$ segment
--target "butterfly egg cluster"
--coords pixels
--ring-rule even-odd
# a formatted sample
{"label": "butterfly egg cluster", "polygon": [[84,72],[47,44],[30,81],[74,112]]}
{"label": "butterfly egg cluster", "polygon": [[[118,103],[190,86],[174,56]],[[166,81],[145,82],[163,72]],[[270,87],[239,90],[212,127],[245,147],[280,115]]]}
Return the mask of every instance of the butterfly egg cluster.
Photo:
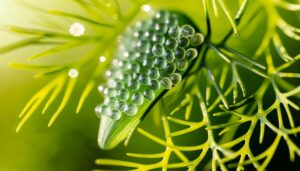
{"label": "butterfly egg cluster", "polygon": [[100,85],[98,89],[104,95],[105,99],[103,103],[98,105],[95,110],[98,117],[105,116],[113,120],[119,120],[123,115],[128,116],[135,116],[138,112],[140,106],[147,102],[151,103],[163,90],[170,89],[181,81],[183,75],[193,61],[198,55],[199,46],[203,43],[204,39],[202,33],[197,33],[192,25],[188,24],[182,16],[174,12],[162,11],[157,11],[151,18],[144,21],[138,21],[126,31],[120,39],[118,48],[110,69],[105,72],[107,80],[106,85]]}

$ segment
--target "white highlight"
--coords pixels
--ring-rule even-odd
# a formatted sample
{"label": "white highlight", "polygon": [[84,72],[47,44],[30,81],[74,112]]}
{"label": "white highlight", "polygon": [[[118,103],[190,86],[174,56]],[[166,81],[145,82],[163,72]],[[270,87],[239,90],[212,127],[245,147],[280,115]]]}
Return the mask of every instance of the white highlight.
{"label": "white highlight", "polygon": [[103,85],[99,85],[98,87],[98,91],[101,92],[104,90],[104,86]]}
{"label": "white highlight", "polygon": [[129,57],[129,52],[125,51],[127,52],[124,52],[124,56],[125,58]]}
{"label": "white highlight", "polygon": [[110,77],[112,75],[111,71],[106,71],[105,75],[108,77]]}
{"label": "white highlight", "polygon": [[99,61],[101,62],[105,62],[106,61],[106,57],[104,56],[100,56]]}
{"label": "white highlight", "polygon": [[85,27],[80,23],[73,23],[70,27],[69,31],[71,35],[75,36],[76,37],[82,36],[85,32]]}
{"label": "white highlight", "polygon": [[150,5],[146,4],[141,7],[143,9],[141,10],[145,12],[149,12],[153,9],[152,8]]}
{"label": "white highlight", "polygon": [[69,77],[74,78],[78,77],[79,74],[78,70],[74,69],[70,69],[68,73]]}
{"label": "white highlight", "polygon": [[118,65],[119,61],[116,59],[115,58],[112,62],[113,65],[116,66]]}

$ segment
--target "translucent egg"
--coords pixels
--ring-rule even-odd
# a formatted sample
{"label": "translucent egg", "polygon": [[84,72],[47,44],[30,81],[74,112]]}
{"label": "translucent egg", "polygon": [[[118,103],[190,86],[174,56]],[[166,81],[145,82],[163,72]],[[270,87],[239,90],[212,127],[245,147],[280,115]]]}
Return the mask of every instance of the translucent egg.
{"label": "translucent egg", "polygon": [[117,109],[119,107],[119,103],[118,99],[114,97],[111,97],[105,100],[106,101],[105,104],[109,106],[113,109]]}
{"label": "translucent egg", "polygon": [[156,68],[151,68],[153,69],[149,69],[147,73],[151,79],[158,79],[160,77],[160,73],[158,69]]}
{"label": "translucent egg", "polygon": [[127,73],[122,73],[119,78],[122,82],[127,82],[131,81],[131,75]]}
{"label": "translucent egg", "polygon": [[140,88],[140,84],[139,81],[135,80],[133,80],[129,82],[128,83],[129,90],[130,89],[134,91],[138,90]]}
{"label": "translucent egg", "polygon": [[145,53],[141,53],[137,58],[138,61],[141,62],[142,62],[147,59],[147,54]]}
{"label": "translucent egg", "polygon": [[139,82],[143,85],[149,85],[150,83],[150,77],[149,76],[145,74],[141,74],[138,78]]}
{"label": "translucent egg", "polygon": [[190,44],[193,46],[197,46],[201,45],[204,41],[204,37],[203,34],[199,33],[197,33],[193,35],[190,40]]}
{"label": "translucent egg", "polygon": [[175,63],[171,62],[173,63],[168,63],[164,70],[163,71],[164,74],[167,75],[174,73],[176,71],[176,67]]}
{"label": "translucent egg", "polygon": [[111,108],[107,106],[103,106],[101,110],[100,116],[101,115],[107,116],[111,115],[112,111]]}
{"label": "translucent egg", "polygon": [[188,61],[185,59],[181,60],[176,61],[176,69],[180,71],[183,71],[187,69],[188,67]]}
{"label": "translucent egg", "polygon": [[131,64],[131,66],[130,71],[134,73],[136,73],[140,71],[140,65],[136,63],[135,63]]}
{"label": "translucent egg", "polygon": [[169,49],[176,49],[178,46],[178,42],[175,38],[172,38],[168,39],[165,43],[166,47]]}
{"label": "translucent egg", "polygon": [[118,94],[118,98],[123,101],[129,100],[128,99],[130,95],[130,92],[128,90],[124,89],[120,90]]}
{"label": "translucent egg", "polygon": [[175,54],[173,50],[169,49],[167,49],[164,58],[165,56],[165,59],[169,62],[173,62],[175,59]]}
{"label": "translucent egg", "polygon": [[181,28],[178,26],[174,26],[170,27],[170,28],[168,32],[169,36],[175,38],[176,38],[180,37],[181,33]]}
{"label": "translucent egg", "polygon": [[129,116],[133,116],[137,114],[138,109],[136,105],[134,104],[128,104],[127,109],[125,113],[125,114]]}
{"label": "translucent egg", "polygon": [[157,80],[151,80],[150,83],[150,87],[152,90],[156,90],[160,89],[160,82]]}
{"label": "translucent egg", "polygon": [[182,79],[181,75],[178,73],[172,73],[174,74],[170,74],[169,77],[171,80],[173,85],[175,85],[181,81]]}
{"label": "translucent egg", "polygon": [[115,81],[114,88],[117,90],[122,90],[120,89],[124,88],[124,84],[122,82],[118,81],[116,83]]}
{"label": "translucent egg", "polygon": [[138,39],[142,38],[144,33],[143,31],[137,31],[133,33],[133,36]]}
{"label": "translucent egg", "polygon": [[154,29],[155,27],[155,31],[161,34],[165,34],[168,30],[168,26],[166,24],[162,23],[157,23],[156,25],[155,23]]}
{"label": "translucent egg", "polygon": [[150,47],[150,43],[147,41],[145,41],[139,40],[136,45],[137,50],[142,51],[140,52],[144,52]]}
{"label": "translucent egg", "polygon": [[127,70],[131,68],[131,63],[128,61],[120,61],[119,64],[119,68],[120,66],[123,70]]}
{"label": "translucent egg", "polygon": [[141,73],[133,73],[132,75],[132,79],[138,79],[139,75],[141,75]]}
{"label": "translucent egg", "polygon": [[151,68],[155,65],[155,61],[152,59],[144,59],[142,63],[142,66],[147,68]]}
{"label": "translucent egg", "polygon": [[194,35],[195,33],[195,32],[194,28],[190,25],[186,25],[188,24],[181,26],[181,35],[186,37],[190,37]]}
{"label": "translucent egg", "polygon": [[155,44],[152,48],[152,53],[156,56],[163,56],[163,55],[165,51],[164,47],[162,46],[164,45],[159,44]]}
{"label": "translucent egg", "polygon": [[145,98],[146,99],[152,101],[150,100],[154,100],[155,96],[155,95],[154,91],[150,89],[146,89],[143,94]]}
{"label": "translucent egg", "polygon": [[138,92],[137,92],[133,94],[131,98],[131,102],[137,105],[139,105],[143,104],[144,99],[142,94]]}
{"label": "translucent egg", "polygon": [[118,110],[115,109],[111,111],[110,115],[107,116],[113,120],[119,120],[121,117],[121,112]]}
{"label": "translucent egg", "polygon": [[161,79],[160,82],[161,86],[165,88],[166,89],[171,89],[172,87],[172,82],[170,78],[166,77],[165,77]]}
{"label": "translucent egg", "polygon": [[126,112],[128,108],[128,106],[126,102],[120,102],[119,107],[118,109],[122,112]]}
{"label": "translucent egg", "polygon": [[164,44],[165,43],[165,39],[164,35],[158,34],[154,34],[152,37],[152,41],[157,44]]}
{"label": "translucent egg", "polygon": [[111,97],[117,96],[116,95],[117,91],[113,88],[105,88],[103,91],[104,95]]}
{"label": "translucent egg", "polygon": [[185,58],[186,56],[186,52],[184,48],[180,47],[178,48],[174,51],[175,57],[176,59],[181,60]]}
{"label": "translucent egg", "polygon": [[195,59],[198,55],[198,53],[196,49],[194,48],[189,48],[186,52],[186,58],[187,60],[191,60]]}
{"label": "translucent egg", "polygon": [[108,107],[109,106],[105,106],[105,105],[100,104],[96,106],[95,111],[96,115],[100,118],[104,109]]}
{"label": "translucent egg", "polygon": [[169,18],[166,20],[166,24],[170,25],[168,26],[173,26],[178,25],[178,16],[177,15],[173,13],[174,14],[171,14]]}
{"label": "translucent egg", "polygon": [[154,19],[158,21],[163,21],[163,22],[169,17],[169,13],[166,11],[158,11],[160,12],[156,12],[154,16]]}
{"label": "translucent egg", "polygon": [[165,68],[167,64],[167,60],[163,57],[157,57],[155,60],[155,66],[160,69]]}
{"label": "translucent egg", "polygon": [[181,37],[178,42],[178,44],[179,46],[184,48],[189,46],[189,42],[190,43],[188,38],[186,37]]}

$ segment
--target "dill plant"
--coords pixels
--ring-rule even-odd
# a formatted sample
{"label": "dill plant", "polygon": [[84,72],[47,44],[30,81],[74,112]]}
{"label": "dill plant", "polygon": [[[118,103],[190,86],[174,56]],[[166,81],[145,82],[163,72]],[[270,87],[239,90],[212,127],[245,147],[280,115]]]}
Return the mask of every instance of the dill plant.
{"label": "dill plant", "polygon": [[[279,147],[280,143],[285,143],[288,148],[287,152],[292,162],[300,155],[299,142],[296,137],[300,130],[298,116],[300,93],[299,80],[300,76],[299,69],[299,50],[291,49],[286,45],[292,42],[299,47],[300,29],[292,20],[298,20],[300,5],[298,1],[272,0],[236,0],[232,1],[216,0],[191,0],[187,4],[182,3],[181,13],[188,16],[205,37],[205,41],[201,47],[196,64],[183,79],[179,84],[170,89],[164,97],[159,97],[158,103],[146,117],[153,117],[163,134],[156,130],[148,131],[149,127],[138,127],[136,132],[142,135],[159,146],[161,151],[154,153],[146,149],[132,153],[127,153],[128,159],[96,159],[100,171],[102,168],[114,170],[120,167],[132,170],[153,170],[157,169],[166,170],[246,170],[251,169],[266,170]],[[61,101],[49,122],[48,126],[52,126],[55,121],[68,103],[78,83],[83,81],[85,85],[80,91],[76,113],[80,112],[90,94],[97,91],[97,86],[105,82],[104,74],[109,65],[109,61],[114,60],[115,51],[118,47],[118,38],[132,23],[137,18],[152,10],[179,10],[168,1],[160,2],[156,1],[82,0],[72,0],[82,11],[82,13],[43,9],[29,4],[23,4],[31,9],[54,16],[58,19],[71,19],[64,32],[57,30],[58,21],[47,20],[37,29],[18,26],[10,26],[8,30],[27,36],[22,40],[0,48],[1,54],[34,45],[50,45],[50,48],[29,57],[29,61],[47,57],[85,45],[89,47],[85,55],[76,60],[67,63],[51,65],[46,63],[42,64],[20,63],[13,62],[9,64],[14,68],[42,71],[35,74],[36,78],[51,78],[50,82],[40,89],[29,101],[20,115],[21,120],[17,132],[41,105],[45,114],[55,101]],[[184,9],[184,5],[197,5],[197,10],[190,12]],[[131,146],[138,142],[133,134]],[[57,97],[62,94],[62,100]]]}

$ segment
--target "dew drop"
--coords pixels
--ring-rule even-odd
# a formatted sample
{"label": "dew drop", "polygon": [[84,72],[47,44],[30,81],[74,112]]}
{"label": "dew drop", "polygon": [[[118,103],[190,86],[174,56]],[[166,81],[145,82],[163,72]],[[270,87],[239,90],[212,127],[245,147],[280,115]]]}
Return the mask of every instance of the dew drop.
{"label": "dew drop", "polygon": [[71,35],[73,35],[75,37],[79,37],[83,35],[85,31],[85,27],[80,23],[73,23],[70,27],[69,31]]}
{"label": "dew drop", "polygon": [[100,56],[99,59],[100,63],[101,61],[102,63],[106,61],[106,57],[104,56]]}
{"label": "dew drop", "polygon": [[98,87],[98,91],[101,92],[103,92],[104,88],[104,86],[103,85],[99,85]]}
{"label": "dew drop", "polygon": [[70,69],[68,73],[69,77],[72,78],[77,78],[79,74],[78,70],[74,69]]}
{"label": "dew drop", "polygon": [[152,8],[150,5],[146,4],[141,7],[141,8],[143,12],[149,12],[153,9]]}

